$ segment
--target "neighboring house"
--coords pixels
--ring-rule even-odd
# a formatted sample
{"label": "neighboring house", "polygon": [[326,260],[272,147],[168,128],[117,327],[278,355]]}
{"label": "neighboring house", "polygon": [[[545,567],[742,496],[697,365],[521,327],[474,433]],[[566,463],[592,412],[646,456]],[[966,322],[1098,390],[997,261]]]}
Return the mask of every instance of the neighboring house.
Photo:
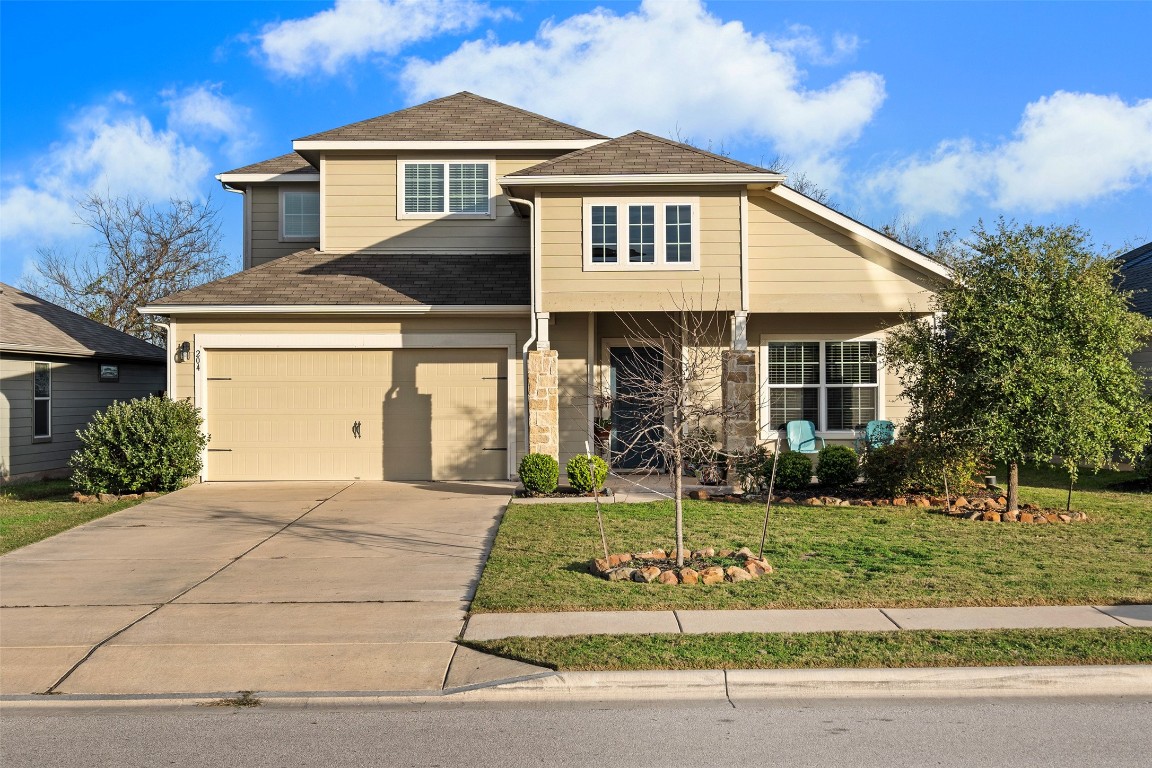
{"label": "neighboring house", "polygon": [[[1132,308],[1152,319],[1152,241],[1117,257],[1120,273],[1119,288],[1135,293],[1132,299]],[[1133,366],[1142,369],[1148,389],[1152,393],[1152,344],[1131,356]]]}
{"label": "neighboring house", "polygon": [[94,413],[112,403],[164,392],[165,388],[165,351],[159,348],[0,282],[0,482],[68,475],[68,459],[78,446],[76,431],[86,426]]}
{"label": "neighboring house", "polygon": [[[725,439],[734,449],[771,438],[786,420],[808,418],[830,439],[850,439],[854,427],[873,418],[902,419],[897,382],[882,364],[885,330],[901,322],[901,313],[928,313],[931,294],[949,275],[941,264],[783,185],[778,173],[640,132],[613,139],[465,92],[294,141],[294,153],[218,175],[225,188],[243,193],[245,271],[158,301],[143,311],[169,317],[175,346],[187,344],[188,354],[172,366],[172,392],[203,409],[211,436],[204,474],[206,480],[321,479],[468,479],[512,477],[524,451],[550,452],[564,462],[591,442],[596,419],[609,418],[619,433],[636,414],[599,411],[598,393],[610,393],[630,369],[669,357],[635,326],[665,328],[686,301],[723,313],[730,380],[758,379],[763,396]],[[613,455],[618,467],[634,463],[634,454]]]}

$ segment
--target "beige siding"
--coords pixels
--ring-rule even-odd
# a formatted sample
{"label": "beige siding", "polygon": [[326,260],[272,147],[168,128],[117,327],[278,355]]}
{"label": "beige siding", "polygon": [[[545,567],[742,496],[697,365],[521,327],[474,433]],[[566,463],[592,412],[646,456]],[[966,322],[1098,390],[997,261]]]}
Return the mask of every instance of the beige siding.
{"label": "beige siding", "polygon": [[[739,309],[740,300],[740,226],[739,191],[735,189],[687,188],[647,189],[639,193],[635,189],[601,188],[587,195],[580,189],[542,190],[540,206],[540,252],[543,310],[553,312],[580,311],[655,311],[677,306],[716,308],[727,310]],[[585,196],[597,198],[633,198],[638,200],[696,196],[700,203],[700,271],[625,270],[615,271],[583,271],[583,202]]]}
{"label": "beige siding", "polygon": [[895,260],[873,247],[864,245],[803,213],[788,207],[770,196],[750,196],[748,208],[748,227],[750,312],[899,312],[913,308],[919,311],[928,310],[928,301],[938,280]]}
{"label": "beige siding", "polygon": [[[289,317],[256,319],[249,317],[212,316],[199,318],[174,319],[172,325],[174,344],[187,341],[195,347],[196,334],[238,334],[243,333],[282,334],[289,338],[301,334],[346,334],[353,335],[399,333],[464,333],[503,332],[516,334],[516,357],[505,374],[514,398],[514,413],[507,418],[515,418],[516,445],[515,458],[517,462],[524,451],[522,365],[519,351],[528,337],[528,317],[426,317],[402,319],[396,318],[332,318],[294,319]],[[190,359],[187,363],[173,365],[173,397],[195,401],[195,363]]]}
{"label": "beige siding", "polygon": [[[253,186],[250,192],[251,198],[249,202],[251,217],[250,224],[250,266],[258,266],[274,259],[306,249],[320,246],[320,241],[280,241],[279,186]],[[318,190],[318,185],[294,184],[288,188],[300,190],[309,189]]]}
{"label": "beige siding", "polygon": [[589,315],[585,313],[564,313],[556,316],[550,331],[551,344],[558,354],[559,392],[559,411],[560,467],[563,475],[568,459],[585,452],[585,442],[591,443],[588,420],[589,392]]}
{"label": "beige siding", "polygon": [[[95,412],[118,400],[123,401],[159,393],[165,386],[164,366],[120,362],[120,381],[104,383],[97,381],[97,361],[42,357],[14,357],[6,354],[0,358],[0,480],[66,472],[68,459],[78,446],[75,432],[86,426]],[[32,381],[33,363],[37,361],[50,361],[52,377],[51,424],[52,437],[48,440],[33,440],[33,406]]]}
{"label": "beige siding", "polygon": [[[398,219],[397,214],[397,156],[374,154],[326,154],[324,161],[324,250],[337,252],[358,251],[415,253],[434,252],[483,253],[526,253],[529,249],[529,220],[517,216],[502,194],[496,200],[496,219],[464,219],[454,220]],[[556,153],[521,153],[496,156],[496,177],[533,165],[551,157]],[[459,155],[435,154],[427,157],[436,160],[459,159]],[[421,155],[404,155],[404,159],[419,159]],[[500,193],[498,185],[492,192]]]}

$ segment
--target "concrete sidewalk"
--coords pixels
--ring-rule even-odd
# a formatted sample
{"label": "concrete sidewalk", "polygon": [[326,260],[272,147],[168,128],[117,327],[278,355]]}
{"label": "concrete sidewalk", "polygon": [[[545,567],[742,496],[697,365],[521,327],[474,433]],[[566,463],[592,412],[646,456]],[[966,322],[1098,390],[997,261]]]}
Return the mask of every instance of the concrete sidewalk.
{"label": "concrete sidewalk", "polygon": [[1041,628],[1089,628],[1152,627],[1152,605],[1126,605],[1122,606],[1070,606],[830,609],[796,610],[707,610],[477,614],[470,617],[463,636],[467,640],[489,640],[515,636],[539,637],[593,634],[646,634],[659,633],[692,634],[750,632],[783,632],[787,633],[849,631],[954,630]]}

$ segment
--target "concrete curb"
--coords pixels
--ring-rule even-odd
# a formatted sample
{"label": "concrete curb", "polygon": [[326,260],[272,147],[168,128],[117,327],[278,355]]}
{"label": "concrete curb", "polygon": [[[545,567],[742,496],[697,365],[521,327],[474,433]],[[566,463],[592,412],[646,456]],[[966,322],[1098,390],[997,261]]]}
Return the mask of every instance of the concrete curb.
{"label": "concrete curb", "polygon": [[[711,702],[731,706],[758,701],[851,698],[919,698],[1152,696],[1152,665],[1125,666],[1079,666],[880,669],[639,671],[633,672],[566,672],[502,682],[455,691],[403,692],[253,692],[265,708],[404,707],[445,705],[625,702],[629,701],[662,704]],[[7,712],[100,709],[159,709],[197,707],[236,693],[133,696],[0,696],[0,710]]]}

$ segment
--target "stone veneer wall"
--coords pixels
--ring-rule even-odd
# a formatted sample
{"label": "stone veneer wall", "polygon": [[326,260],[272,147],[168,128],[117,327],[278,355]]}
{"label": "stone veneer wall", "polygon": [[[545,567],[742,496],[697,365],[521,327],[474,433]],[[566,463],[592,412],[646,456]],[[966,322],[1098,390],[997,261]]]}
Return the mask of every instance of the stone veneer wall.
{"label": "stone veneer wall", "polygon": [[559,459],[558,366],[558,354],[556,350],[530,350],[528,357],[528,406],[529,418],[528,452],[533,453],[544,453]]}
{"label": "stone veneer wall", "polygon": [[758,383],[756,373],[756,352],[752,350],[726,352],[724,359],[724,383],[723,394],[725,407],[726,425],[724,438],[725,450],[730,454],[746,452],[754,448],[757,442]]}

